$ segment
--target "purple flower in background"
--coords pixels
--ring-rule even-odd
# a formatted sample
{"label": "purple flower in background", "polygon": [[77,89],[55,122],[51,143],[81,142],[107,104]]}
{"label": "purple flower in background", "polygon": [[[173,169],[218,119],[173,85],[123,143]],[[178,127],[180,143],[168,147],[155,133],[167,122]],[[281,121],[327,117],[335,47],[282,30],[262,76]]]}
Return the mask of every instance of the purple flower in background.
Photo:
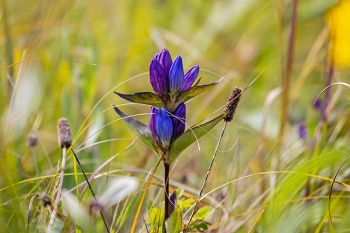
{"label": "purple flower in background", "polygon": [[182,58],[179,56],[175,58],[173,63],[170,53],[167,49],[163,49],[160,53],[156,54],[156,56],[152,59],[149,70],[150,76],[150,81],[153,88],[157,95],[162,96],[166,96],[170,91],[170,94],[174,95],[178,93],[184,92],[190,89],[198,75],[199,70],[199,66],[193,66],[185,75],[183,67]]}
{"label": "purple flower in background", "polygon": [[313,108],[319,112],[323,112],[322,111],[323,106],[321,105],[323,105],[321,100],[319,98],[317,99],[313,102]]}
{"label": "purple flower in background", "polygon": [[304,122],[300,122],[298,125],[298,132],[299,136],[302,140],[306,140],[308,132],[307,133],[307,129]]}
{"label": "purple flower in background", "polygon": [[158,144],[164,147],[169,147],[171,140],[175,139],[183,133],[185,129],[186,107],[184,103],[181,103],[175,110],[173,114],[169,114],[169,112],[164,108],[158,109],[154,107],[151,107],[151,115],[149,125],[149,127],[152,133],[153,138],[157,141]]}

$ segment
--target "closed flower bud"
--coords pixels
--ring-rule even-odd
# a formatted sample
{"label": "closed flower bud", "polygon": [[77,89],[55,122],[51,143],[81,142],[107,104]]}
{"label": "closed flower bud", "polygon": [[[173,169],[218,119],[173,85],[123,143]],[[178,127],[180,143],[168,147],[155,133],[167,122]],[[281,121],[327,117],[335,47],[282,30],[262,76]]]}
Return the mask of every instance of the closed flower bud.
{"label": "closed flower bud", "polygon": [[232,121],[233,117],[239,102],[242,91],[242,89],[237,87],[235,87],[232,91],[228,101],[226,104],[224,111],[225,117],[224,115],[224,119],[227,123],[228,122]]}
{"label": "closed flower bud", "polygon": [[170,93],[175,94],[180,91],[181,91],[184,80],[184,73],[182,59],[179,55],[175,60],[172,66],[171,67],[169,74],[169,87]]}
{"label": "closed flower bud", "polygon": [[173,191],[173,192],[170,197],[170,203],[169,212],[169,216],[173,213],[177,205],[177,200],[176,191]]}
{"label": "closed flower bud", "polygon": [[168,50],[167,49],[163,49],[162,51],[155,56],[155,59],[160,63],[163,68],[166,75],[167,76],[168,76],[170,69],[173,63],[172,60],[171,56]]}
{"label": "closed flower bud", "polygon": [[168,92],[174,95],[184,92],[191,88],[197,77],[199,72],[199,66],[194,66],[189,69],[185,74],[184,72],[182,58],[179,56],[175,58],[173,63],[170,53],[167,49],[163,49],[160,53],[157,53],[151,61],[149,69],[150,78],[150,82],[153,89],[157,95],[164,98],[168,97]]}
{"label": "closed flower bud", "polygon": [[167,94],[168,90],[168,79],[163,67],[156,59],[152,59],[149,70],[150,76],[150,82],[155,92],[160,96],[164,96]]}
{"label": "closed flower bud", "polygon": [[186,115],[186,105],[183,103],[181,103],[175,110],[173,114],[173,116],[171,116],[172,120],[173,128],[173,137],[172,135],[173,141],[183,133],[185,129]]}
{"label": "closed flower bud", "polygon": [[153,107],[152,109],[152,113],[149,126],[153,136],[160,145],[164,147],[169,147],[172,138],[173,132],[173,126],[172,121],[167,110],[163,108],[157,109]]}
{"label": "closed flower bud", "polygon": [[57,126],[58,142],[59,146],[62,148],[68,148],[70,147],[72,143],[72,139],[71,134],[70,127],[67,119],[63,118],[61,118],[58,122]]}

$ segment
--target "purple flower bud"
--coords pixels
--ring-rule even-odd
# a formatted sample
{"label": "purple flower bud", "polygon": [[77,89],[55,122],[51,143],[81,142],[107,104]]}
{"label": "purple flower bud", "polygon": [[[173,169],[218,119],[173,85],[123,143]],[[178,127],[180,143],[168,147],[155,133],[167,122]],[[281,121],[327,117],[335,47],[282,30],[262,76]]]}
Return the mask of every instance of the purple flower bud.
{"label": "purple flower bud", "polygon": [[173,131],[173,135],[172,137],[174,141],[177,137],[178,137],[185,131],[186,113],[186,105],[183,103],[181,103],[175,110],[172,117]]}
{"label": "purple flower bud", "polygon": [[157,110],[158,109],[152,106],[151,109],[151,114],[149,123],[149,127],[152,133],[153,138],[157,141],[158,139],[157,140],[157,135],[155,125],[155,117]]}
{"label": "purple flower bud", "polygon": [[176,191],[173,191],[173,192],[170,197],[170,201],[169,212],[169,216],[173,213],[177,205],[177,200]]}
{"label": "purple flower bud", "polygon": [[167,77],[168,77],[170,69],[173,63],[172,60],[171,56],[168,50],[167,49],[163,49],[162,51],[155,56],[155,58],[162,66]]}
{"label": "purple flower bud", "polygon": [[190,89],[197,77],[199,72],[199,66],[194,66],[185,74],[184,81],[182,88],[182,90],[183,92],[188,90],[189,89]]}
{"label": "purple flower bud", "polygon": [[167,94],[168,90],[168,86],[167,77],[162,66],[157,60],[153,59],[152,59],[149,70],[150,76],[150,82],[154,90],[158,95],[163,96]]}
{"label": "purple flower bud", "polygon": [[307,129],[304,122],[300,122],[298,125],[298,130],[299,136],[302,140],[306,140],[308,132],[307,133]]}
{"label": "purple flower bud", "polygon": [[183,68],[182,59],[180,56],[178,56],[173,63],[169,72],[169,89],[172,94],[175,94],[181,91],[184,80],[184,72]]}
{"label": "purple flower bud", "polygon": [[313,108],[317,111],[321,113],[322,113],[323,109],[321,108],[323,108],[323,104],[321,99],[317,98],[319,99],[316,99],[313,103]]}
{"label": "purple flower bud", "polygon": [[153,136],[158,143],[164,147],[168,147],[170,144],[172,138],[173,132],[173,128],[172,121],[167,110],[163,108],[159,109],[152,107],[152,114],[150,119],[149,126]]}

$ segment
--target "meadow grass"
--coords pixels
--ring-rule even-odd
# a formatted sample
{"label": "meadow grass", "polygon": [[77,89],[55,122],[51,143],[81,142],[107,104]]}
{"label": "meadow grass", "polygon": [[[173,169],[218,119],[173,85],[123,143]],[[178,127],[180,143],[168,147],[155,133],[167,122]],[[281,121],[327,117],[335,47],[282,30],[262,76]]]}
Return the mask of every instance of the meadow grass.
{"label": "meadow grass", "polygon": [[[156,52],[166,47],[174,55],[182,55],[186,69],[197,63],[200,67],[201,84],[224,78],[214,89],[187,102],[187,126],[197,125],[222,113],[233,87],[243,87],[243,93],[233,120],[221,134],[224,121],[184,151],[172,164],[170,172],[170,194],[175,189],[182,212],[181,218],[184,224],[188,223],[194,209],[200,208],[194,218],[192,228],[204,223],[207,232],[350,232],[349,194],[350,118],[349,98],[350,36],[350,4],[348,0],[296,0],[148,1],[43,1],[2,0],[0,46],[1,55],[0,104],[0,232],[46,232],[50,221],[59,183],[62,176],[62,202],[58,202],[55,226],[50,232],[107,232],[101,214],[106,216],[108,228],[112,232],[149,232],[156,222],[161,226],[163,195],[163,168],[159,166],[160,158],[130,131],[113,109],[112,103],[138,120],[148,122],[150,115],[149,106],[125,102],[112,92],[131,93],[151,90],[148,73],[149,63]],[[64,175],[60,176],[62,157],[62,151],[57,142],[56,123],[62,116],[69,120],[73,147],[67,148]],[[90,190],[105,201],[104,209],[94,198]],[[91,190],[81,169],[80,164],[91,184]]]}

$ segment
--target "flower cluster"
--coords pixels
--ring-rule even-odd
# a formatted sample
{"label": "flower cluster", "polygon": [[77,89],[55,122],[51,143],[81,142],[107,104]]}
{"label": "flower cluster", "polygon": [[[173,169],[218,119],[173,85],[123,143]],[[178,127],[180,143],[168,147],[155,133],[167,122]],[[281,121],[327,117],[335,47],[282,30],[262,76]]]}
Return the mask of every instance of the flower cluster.
{"label": "flower cluster", "polygon": [[[227,122],[232,120],[242,92],[241,88],[235,88],[232,92],[228,102],[222,114],[204,123],[195,126],[185,131],[186,113],[186,107],[185,103],[198,95],[210,90],[221,81],[219,80],[210,84],[199,85],[199,81],[195,82],[199,72],[199,66],[193,66],[185,73],[183,67],[182,59],[179,55],[173,62],[168,50],[164,49],[151,60],[149,69],[150,83],[155,93],[151,92],[139,92],[132,94],[124,94],[115,92],[118,96],[130,102],[151,105],[151,115],[148,126],[141,122],[125,114],[115,105],[114,109],[117,113],[139,137],[142,141],[155,151],[160,156],[163,161],[164,167],[164,214],[163,227],[166,221],[170,216],[177,208],[181,218],[181,211],[176,204],[176,193],[169,195],[169,173],[171,163],[189,146],[199,138],[206,134],[220,122],[223,120]],[[168,231],[164,228],[163,233]],[[170,233],[175,231],[169,230]]]}
{"label": "flower cluster", "polygon": [[178,55],[173,62],[170,54],[168,50],[164,49],[154,57],[151,62],[149,71],[151,84],[156,94],[166,100],[172,97],[182,93],[190,89],[198,75],[199,70],[199,66],[193,66],[185,75],[184,72],[182,58]]}
{"label": "flower cluster", "polygon": [[[182,58],[178,55],[173,62],[170,54],[168,50],[164,49],[161,52],[155,55],[151,62],[149,71],[150,77],[150,82],[156,94],[166,103],[173,103],[179,95],[190,89],[198,75],[199,70],[199,66],[193,66],[185,75],[184,72]],[[151,107],[151,116],[149,126],[153,136],[156,141],[161,147],[166,148],[170,147],[170,142],[180,136],[185,131],[186,113],[186,105],[182,102],[176,106],[175,111],[171,111],[171,108],[161,108]],[[165,105],[169,107],[169,104]]]}
{"label": "flower cluster", "polygon": [[150,62],[149,71],[150,84],[155,92],[139,92],[132,94],[125,94],[114,92],[120,97],[130,102],[151,105],[151,115],[148,126],[126,115],[118,108],[114,105],[114,110],[124,119],[129,126],[140,138],[143,141],[159,154],[165,154],[169,156],[165,159],[169,162],[176,158],[179,154],[200,137],[204,135],[210,130],[219,122],[228,116],[226,112],[217,117],[205,123],[185,131],[186,117],[186,107],[185,103],[198,95],[210,90],[218,84],[221,80],[207,84],[199,85],[199,80],[195,82],[199,72],[199,66],[192,66],[185,74],[182,59],[179,55],[173,61],[168,49],[164,49],[156,54]]}

